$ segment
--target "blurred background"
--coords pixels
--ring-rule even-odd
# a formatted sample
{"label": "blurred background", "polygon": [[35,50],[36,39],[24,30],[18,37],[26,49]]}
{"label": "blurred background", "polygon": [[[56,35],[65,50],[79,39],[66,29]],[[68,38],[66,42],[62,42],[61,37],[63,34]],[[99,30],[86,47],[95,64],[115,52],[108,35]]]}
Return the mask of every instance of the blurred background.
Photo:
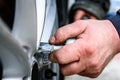
{"label": "blurred background", "polygon": [[[57,79],[62,80],[120,80],[120,75],[119,77],[120,71],[120,54],[119,54],[114,57],[114,58],[108,65],[102,73],[98,78],[92,79],[86,77],[78,76],[80,75],[63,76],[62,73],[60,73],[58,66],[52,65],[52,68],[50,64],[48,69],[48,65],[46,68],[46,66],[42,68],[44,70],[40,70],[39,74],[40,78],[42,75],[42,78],[38,80],[59,80]],[[69,12],[71,8],[71,7],[75,2],[75,0],[53,0],[55,1],[50,0],[46,0],[44,1],[49,2],[44,5],[49,7],[46,9],[45,9],[47,13],[45,13],[45,17],[42,17],[47,19],[45,21],[43,18],[44,27],[47,26],[51,26],[49,25],[57,27],[60,26],[58,27],[65,25],[69,23],[68,18],[69,20]],[[12,31],[14,23],[15,15],[15,11],[16,7],[15,7],[16,5],[15,4],[16,0],[0,0],[0,16],[1,18],[9,28]],[[117,10],[120,9],[120,0],[110,0],[111,3],[110,8],[108,12],[105,17],[113,16],[115,15]],[[49,29],[52,27],[46,28],[48,29],[44,28],[46,29],[45,32],[46,33],[45,37],[43,33],[44,38],[43,41],[46,40],[46,37],[48,40],[51,35],[50,33],[49,35],[49,37],[47,31],[48,32],[49,32],[53,34],[53,29]],[[2,65],[0,60],[0,73],[1,71],[0,80],[2,77]],[[47,70],[50,73],[48,74],[42,74],[45,72],[42,72]],[[57,13],[56,11],[54,16],[53,14],[52,10],[57,10]],[[50,23],[51,20],[52,22],[53,17],[55,17],[55,18],[52,23],[51,21]],[[53,76],[57,77],[57,78],[53,78]],[[58,28],[54,28],[54,30],[56,29]],[[47,76],[48,78],[44,77]],[[43,31],[39,32],[42,33],[42,32]],[[53,72],[52,70],[54,70],[54,72]],[[48,9],[51,8],[52,8],[52,9]],[[38,0],[34,0],[36,1]],[[31,9],[30,7],[29,9]],[[46,16],[47,14],[47,18]],[[29,17],[31,17],[30,15]],[[1,41],[1,37],[0,39]],[[54,75],[52,74],[54,73]],[[49,31],[50,30],[52,31]],[[57,76],[56,75],[57,73]]]}

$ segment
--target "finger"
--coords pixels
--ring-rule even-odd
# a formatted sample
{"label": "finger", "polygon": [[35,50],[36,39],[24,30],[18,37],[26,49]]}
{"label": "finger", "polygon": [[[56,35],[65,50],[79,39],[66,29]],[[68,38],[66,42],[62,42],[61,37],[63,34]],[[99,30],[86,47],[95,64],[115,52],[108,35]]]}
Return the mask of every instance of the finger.
{"label": "finger", "polygon": [[[50,55],[50,57],[49,57],[51,61],[56,63],[63,64],[67,64],[71,62],[77,61],[81,60],[79,59],[79,55],[77,55],[77,53],[76,48],[73,52],[73,49],[70,48],[70,46],[73,47],[71,45],[67,45],[65,46],[59,50],[55,51],[53,51]],[[70,49],[67,49],[68,48]]]}
{"label": "finger", "polygon": [[55,35],[51,38],[50,37],[50,41],[48,41],[52,44],[59,44],[65,42],[67,39],[75,37],[79,35],[83,32],[85,31],[86,25],[87,24],[84,24],[82,20],[78,20],[80,21],[77,21],[73,23],[60,28],[56,31]]}
{"label": "finger", "polygon": [[78,12],[77,10],[74,18],[74,22],[75,21],[82,19],[85,15],[85,12],[82,10],[78,10]]}
{"label": "finger", "polygon": [[77,74],[84,71],[86,68],[84,64],[80,61],[78,61],[64,65],[60,65],[61,73],[62,71],[63,75],[68,76],[68,75]]}
{"label": "finger", "polygon": [[72,62],[79,61],[80,61],[81,54],[80,53],[80,52],[84,53],[85,52],[84,49],[85,46],[82,44],[85,42],[77,40],[73,43],[69,44],[68,44],[63,47],[60,49],[51,53],[50,57],[49,57],[52,62],[56,62],[60,64],[68,64]]}

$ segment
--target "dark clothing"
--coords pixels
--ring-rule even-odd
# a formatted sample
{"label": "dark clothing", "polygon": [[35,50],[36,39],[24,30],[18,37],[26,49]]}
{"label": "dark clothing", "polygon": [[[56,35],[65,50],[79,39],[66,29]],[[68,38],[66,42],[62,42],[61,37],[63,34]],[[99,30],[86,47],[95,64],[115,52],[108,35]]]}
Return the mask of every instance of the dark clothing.
{"label": "dark clothing", "polygon": [[0,0],[0,16],[3,20],[10,28],[11,29],[12,29],[14,18],[15,4],[15,0]]}
{"label": "dark clothing", "polygon": [[58,13],[58,22],[60,27],[66,25],[67,24],[68,16],[68,0],[56,0],[57,9]]}
{"label": "dark clothing", "polygon": [[70,19],[69,19],[71,23],[73,19],[75,14],[76,10],[81,9],[82,9],[92,14],[98,18],[99,19],[103,19],[108,11],[110,7],[110,1],[108,0],[76,0],[76,1],[72,6],[70,10],[70,14],[69,15]]}

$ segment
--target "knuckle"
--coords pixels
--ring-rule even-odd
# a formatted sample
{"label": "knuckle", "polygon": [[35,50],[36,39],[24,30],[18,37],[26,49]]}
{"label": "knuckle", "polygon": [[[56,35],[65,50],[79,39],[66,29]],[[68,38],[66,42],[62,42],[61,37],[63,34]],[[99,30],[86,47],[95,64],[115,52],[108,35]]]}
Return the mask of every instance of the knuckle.
{"label": "knuckle", "polygon": [[90,54],[90,55],[94,53],[96,49],[92,46],[89,44],[90,45],[87,44],[85,49],[86,51],[86,53]]}
{"label": "knuckle", "polygon": [[97,77],[101,72],[101,69],[99,65],[98,61],[92,61],[90,67],[90,68],[92,71],[92,75],[93,77]]}
{"label": "knuckle", "polygon": [[97,59],[93,60],[93,58],[90,62],[90,68],[92,68],[96,70],[97,70],[97,69],[99,65],[99,63]]}
{"label": "knuckle", "polygon": [[89,68],[92,69],[94,74],[98,74],[101,73],[102,68],[100,63],[98,59],[97,58],[93,58],[95,59],[91,60]]}

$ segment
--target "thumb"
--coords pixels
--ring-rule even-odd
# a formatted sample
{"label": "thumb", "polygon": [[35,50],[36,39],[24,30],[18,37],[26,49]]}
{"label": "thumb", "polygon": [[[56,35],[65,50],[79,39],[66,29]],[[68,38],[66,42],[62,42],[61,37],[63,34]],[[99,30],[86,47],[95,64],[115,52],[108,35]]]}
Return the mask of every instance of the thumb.
{"label": "thumb", "polygon": [[71,24],[69,24],[58,29],[52,38],[50,38],[49,42],[52,44],[60,44],[64,42],[68,39],[71,38],[75,38],[76,37],[85,31],[86,27],[86,26],[83,21],[84,20],[81,20],[77,21]]}

